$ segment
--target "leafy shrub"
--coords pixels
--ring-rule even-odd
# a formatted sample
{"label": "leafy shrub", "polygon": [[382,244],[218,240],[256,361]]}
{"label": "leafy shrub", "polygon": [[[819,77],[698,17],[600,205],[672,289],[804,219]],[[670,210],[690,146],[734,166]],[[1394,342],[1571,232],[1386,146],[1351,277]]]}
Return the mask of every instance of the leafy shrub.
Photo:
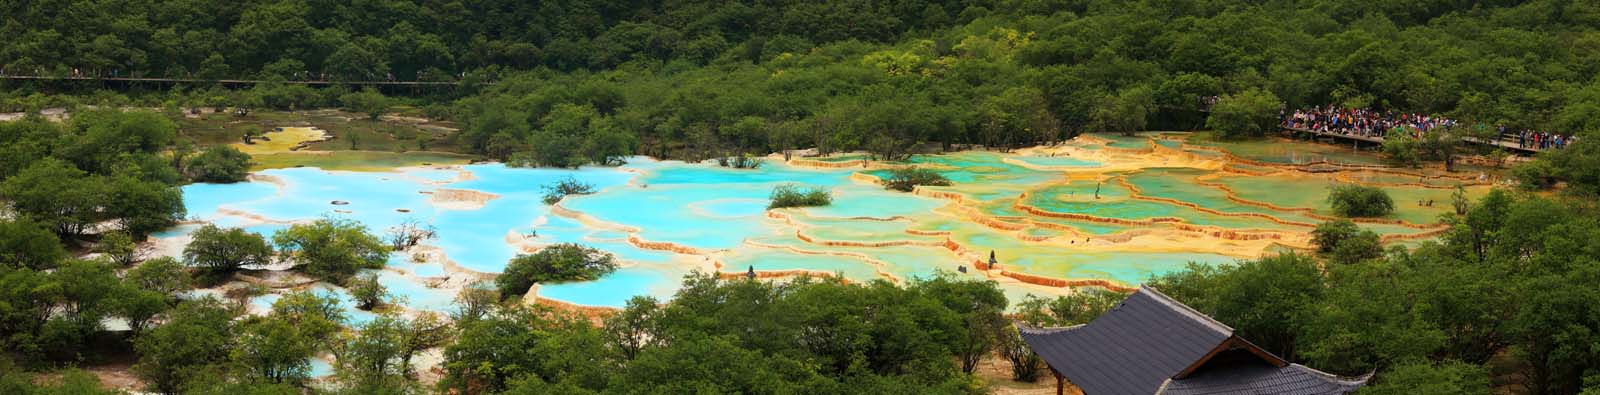
{"label": "leafy shrub", "polygon": [[544,203],[552,205],[560,201],[568,195],[576,194],[581,195],[594,193],[594,185],[581,182],[570,176],[568,176],[553,184],[548,184],[540,187],[545,191],[543,198]]}
{"label": "leafy shrub", "polygon": [[211,224],[207,224],[191,233],[192,240],[185,248],[182,255],[187,266],[205,269],[213,274],[227,274],[246,266],[260,265],[271,263],[274,251],[261,234],[245,231],[238,228],[220,228]]}
{"label": "leafy shrub", "polygon": [[1371,230],[1360,229],[1355,223],[1347,219],[1336,219],[1319,224],[1312,232],[1312,243],[1318,247],[1318,251],[1328,257],[1331,262],[1341,264],[1353,264],[1363,260],[1381,257],[1383,252],[1381,241],[1381,237]]}
{"label": "leafy shrub", "polygon": [[1423,141],[1416,139],[1410,131],[1402,128],[1394,128],[1385,133],[1382,149],[1385,161],[1392,165],[1408,167],[1420,167],[1424,159],[1424,154],[1427,148]]}
{"label": "leafy shrub", "polygon": [[339,100],[345,109],[352,112],[362,113],[368,116],[369,120],[378,120],[390,105],[390,100],[380,93],[370,88],[366,88],[361,91],[348,93],[340,96]]}
{"label": "leafy shrub", "polygon": [[103,235],[100,240],[96,244],[93,251],[102,254],[118,265],[125,267],[133,264],[138,258],[139,247],[129,234],[122,232],[110,232]]}
{"label": "leafy shrub", "polygon": [[346,219],[324,218],[309,224],[297,224],[274,234],[272,238],[278,250],[308,275],[335,282],[341,282],[361,269],[376,269],[382,267],[390,251],[389,247],[377,237],[367,232],[366,227],[358,222]]}
{"label": "leafy shrub", "polygon": [[67,257],[67,252],[62,247],[57,237],[42,225],[24,217],[7,220],[0,220],[0,268],[6,267],[27,268],[35,270],[42,270],[54,267],[57,262]]}
{"label": "leafy shrub", "polygon": [[774,188],[770,196],[771,202],[768,208],[800,207],[823,206],[831,204],[831,194],[825,189],[820,187],[804,188],[794,184],[783,184]]}
{"label": "leafy shrub", "polygon": [[1430,393],[1435,394],[1478,394],[1489,393],[1491,374],[1485,366],[1449,359],[1439,361],[1408,361],[1398,365],[1386,372],[1382,380],[1360,392],[1364,394],[1388,395]]}
{"label": "leafy shrub", "polygon": [[523,254],[513,258],[503,273],[494,280],[503,298],[512,295],[525,294],[534,283],[569,281],[584,281],[597,279],[601,276],[615,271],[617,267],[614,257],[609,253],[577,244],[563,243],[546,247],[534,254]]}
{"label": "leafy shrub", "polygon": [[1536,160],[1527,162],[1514,166],[1511,172],[1513,177],[1518,181],[1521,188],[1532,190],[1540,190],[1547,189],[1555,185],[1560,177],[1557,169],[1549,161],[1543,160]]}
{"label": "leafy shrub", "polygon": [[197,182],[208,183],[233,183],[245,180],[251,165],[251,156],[230,146],[218,146],[207,149],[189,161],[185,167],[185,172],[188,177]]}
{"label": "leafy shrub", "polygon": [[1380,188],[1355,184],[1345,184],[1334,187],[1328,198],[1334,211],[1341,216],[1352,217],[1380,217],[1390,214],[1394,208],[1393,200]]}
{"label": "leafy shrub", "polygon": [[1206,126],[1216,130],[1219,136],[1226,139],[1257,138],[1272,130],[1278,118],[1278,108],[1282,102],[1271,92],[1257,88],[1253,88],[1247,91],[1232,95],[1225,95],[1219,98],[1206,121]]}
{"label": "leafy shrub", "polygon": [[387,289],[378,280],[378,276],[372,272],[347,279],[345,286],[349,291],[351,295],[357,302],[356,308],[363,310],[370,310],[382,304],[382,300],[387,296]]}
{"label": "leafy shrub", "polygon": [[1359,227],[1353,222],[1347,219],[1328,220],[1320,224],[1311,232],[1312,238],[1312,244],[1318,246],[1318,252],[1325,253],[1331,252],[1343,241],[1351,238],[1360,232]]}
{"label": "leafy shrub", "polygon": [[1366,260],[1384,257],[1384,251],[1380,236],[1371,230],[1362,230],[1350,238],[1339,243],[1328,256],[1329,262],[1345,265],[1352,265]]}
{"label": "leafy shrub", "polygon": [[931,170],[919,168],[900,168],[891,171],[889,177],[882,181],[883,185],[888,189],[896,190],[904,192],[909,192],[919,185],[942,186],[947,186],[951,185],[951,181],[937,172]]}

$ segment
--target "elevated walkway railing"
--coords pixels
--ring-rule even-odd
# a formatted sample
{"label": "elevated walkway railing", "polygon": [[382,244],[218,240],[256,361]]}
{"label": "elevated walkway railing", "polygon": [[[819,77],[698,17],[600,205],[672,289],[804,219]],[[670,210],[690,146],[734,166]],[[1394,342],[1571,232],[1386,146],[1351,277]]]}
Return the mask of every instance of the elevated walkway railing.
{"label": "elevated walkway railing", "polygon": [[[1380,144],[1385,140],[1380,136],[1370,136],[1349,134],[1333,132],[1314,131],[1306,128],[1284,126],[1280,126],[1281,129],[1297,132],[1310,134],[1322,137],[1327,137],[1339,139],[1361,141]],[[1508,136],[1501,135],[1500,139],[1492,140],[1482,139],[1474,137],[1463,137],[1463,141],[1479,144],[1492,145],[1514,151],[1529,153],[1534,153],[1542,151],[1542,149],[1524,146],[1513,140],[1509,140]]]}

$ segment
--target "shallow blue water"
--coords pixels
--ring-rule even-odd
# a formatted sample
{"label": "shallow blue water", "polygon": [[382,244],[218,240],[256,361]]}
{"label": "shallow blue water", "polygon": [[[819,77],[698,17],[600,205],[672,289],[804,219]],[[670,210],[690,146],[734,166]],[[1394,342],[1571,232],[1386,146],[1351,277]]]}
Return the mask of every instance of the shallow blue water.
{"label": "shallow blue water", "polygon": [[660,300],[669,299],[681,279],[662,271],[635,267],[621,269],[596,281],[555,283],[539,285],[538,295],[543,298],[553,299],[586,306],[620,307],[625,305],[627,300],[635,296],[652,296]]}
{"label": "shallow blue water", "polygon": [[809,215],[823,217],[863,217],[884,218],[924,214],[947,203],[941,200],[910,194],[885,192],[880,186],[843,185],[834,189],[834,202],[827,206],[804,208]]}
{"label": "shallow blue water", "polygon": [[[427,203],[427,196],[418,192],[428,187],[414,181],[386,173],[328,172],[313,168],[272,169],[262,173],[282,178],[287,183],[274,198],[227,204],[229,208],[239,209],[278,220],[313,219],[326,214],[357,220],[376,232],[396,224],[407,217],[426,218],[433,216],[434,208]],[[411,210],[407,214],[396,210]],[[333,204],[337,201],[349,204]]]}
{"label": "shallow blue water", "polygon": [[452,292],[433,288],[428,288],[425,284],[411,280],[389,271],[383,271],[379,273],[378,281],[397,302],[415,309],[438,311],[451,311],[454,299],[456,295]]}
{"label": "shallow blue water", "polygon": [[1058,156],[1054,157],[1042,156],[1022,156],[1015,159],[1023,162],[1036,165],[1054,167],[1097,167],[1103,164],[1096,161],[1085,160],[1067,156]]}
{"label": "shallow blue water", "polygon": [[386,265],[389,268],[409,272],[417,276],[428,277],[442,277],[446,274],[442,265],[436,264],[426,264],[413,262],[410,257],[400,253],[392,254]]}
{"label": "shallow blue water", "polygon": [[332,376],[334,373],[334,367],[326,360],[319,358],[309,358],[310,371],[309,375],[313,378],[319,378]]}
{"label": "shallow blue water", "polygon": [[794,183],[802,186],[832,189],[849,182],[850,171],[822,171],[800,170],[778,165],[769,165],[754,169],[729,169],[712,166],[677,164],[666,162],[641,179],[637,185],[627,185],[609,193],[575,197],[563,202],[564,206],[583,212],[603,221],[630,226],[640,230],[639,237],[651,241],[669,242],[700,249],[724,249],[736,246],[748,237],[771,233],[760,214],[773,188],[783,183]]}
{"label": "shallow blue water", "polygon": [[267,183],[248,182],[231,184],[191,184],[183,187],[183,200],[189,217],[203,219],[210,219],[217,216],[217,209],[226,204],[236,204],[266,199],[275,196],[278,192],[278,187]]}
{"label": "shallow blue water", "polygon": [[[617,307],[636,294],[666,299],[674,292],[687,269],[675,253],[641,249],[628,241],[630,236],[653,242],[668,242],[708,251],[727,250],[725,271],[802,269],[841,273],[855,281],[880,279],[879,269],[901,278],[924,277],[955,269],[954,256],[940,247],[838,248],[798,245],[794,247],[867,254],[889,265],[881,268],[851,257],[748,251],[747,240],[794,240],[795,227],[764,215],[771,190],[784,182],[826,189],[836,197],[830,206],[793,209],[792,213],[818,219],[916,217],[923,219],[949,201],[890,191],[849,178],[856,169],[830,170],[796,169],[777,162],[757,169],[730,169],[707,165],[635,158],[622,168],[541,169],[512,168],[497,164],[469,165],[457,170],[415,170],[402,173],[327,172],[311,167],[262,171],[282,183],[197,184],[184,187],[184,199],[193,217],[225,226],[237,226],[266,235],[286,227],[236,215],[240,212],[278,222],[310,221],[326,215],[360,221],[374,234],[412,218],[433,225],[439,237],[423,242],[440,248],[455,265],[478,272],[499,273],[520,249],[507,240],[526,240],[531,245],[579,243],[613,253],[624,264],[620,270],[596,281],[540,285],[539,296],[584,305]],[[1111,278],[1136,284],[1150,274],[1173,270],[1190,261],[1223,261],[1223,257],[1206,254],[1076,254],[1039,248],[993,232],[981,231],[959,243],[1020,253],[1006,262],[1027,267],[1030,272],[1077,278]],[[958,183],[986,186],[973,193],[983,199],[1008,199],[1037,184],[1061,180],[1060,172],[1036,171],[1004,162],[1001,153],[975,153],[956,156],[916,156],[911,162],[935,165]],[[443,265],[410,263],[410,257],[395,253],[378,279],[404,304],[415,309],[449,311],[455,295],[406,276],[444,277]],[[615,227],[597,226],[554,213],[543,201],[541,187],[570,176],[596,187],[598,194],[568,196],[560,205]],[[430,194],[442,189],[474,190],[499,196],[474,209],[442,208],[430,204]],[[878,236],[878,227],[828,223],[842,228],[813,230],[817,235],[879,240],[918,239],[903,232],[909,221]],[[336,295],[347,309],[351,326],[372,320],[374,314],[355,310],[347,291],[322,283],[315,288]],[[1096,162],[1067,157],[1013,157],[1047,166],[1099,166]],[[156,237],[179,237],[197,227],[185,225],[157,233]],[[250,302],[266,310],[278,295],[265,295]],[[973,229],[959,224],[933,224],[924,229]],[[455,182],[464,171],[470,179]]]}

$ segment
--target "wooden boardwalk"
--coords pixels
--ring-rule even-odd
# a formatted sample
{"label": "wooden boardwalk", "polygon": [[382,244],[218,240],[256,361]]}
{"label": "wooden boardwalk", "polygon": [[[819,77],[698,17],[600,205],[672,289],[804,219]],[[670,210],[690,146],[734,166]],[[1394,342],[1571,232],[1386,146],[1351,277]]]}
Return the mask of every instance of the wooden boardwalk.
{"label": "wooden boardwalk", "polygon": [[[30,76],[6,75],[0,77],[0,79],[9,80],[69,81],[104,81],[127,82],[176,83],[219,83],[229,85],[250,85],[270,82],[267,80],[228,79],[216,80],[173,78],[119,77],[89,77],[85,76],[69,77]],[[357,85],[406,86],[458,86],[460,82],[397,81],[342,81],[296,80],[294,81],[277,81],[285,84],[308,85]]]}
{"label": "wooden boardwalk", "polygon": [[[1303,128],[1289,127],[1279,126],[1285,130],[1310,134],[1321,137],[1328,137],[1338,139],[1367,142],[1378,144],[1382,144],[1384,140],[1382,137],[1376,137],[1327,132],[1321,132]],[[1515,141],[1510,141],[1503,138],[1495,140],[1486,140],[1470,137],[1465,137],[1464,141],[1480,144],[1490,144],[1516,152],[1529,153],[1536,153],[1542,151],[1541,149],[1522,146]]]}

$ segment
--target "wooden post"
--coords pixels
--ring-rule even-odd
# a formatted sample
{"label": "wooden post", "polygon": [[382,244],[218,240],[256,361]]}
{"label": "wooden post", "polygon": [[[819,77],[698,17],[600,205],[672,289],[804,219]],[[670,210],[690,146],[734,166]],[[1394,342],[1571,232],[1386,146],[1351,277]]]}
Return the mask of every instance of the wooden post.
{"label": "wooden post", "polygon": [[1056,380],[1056,395],[1064,395],[1064,380],[1062,375],[1058,372],[1057,372],[1052,368],[1050,369]]}

